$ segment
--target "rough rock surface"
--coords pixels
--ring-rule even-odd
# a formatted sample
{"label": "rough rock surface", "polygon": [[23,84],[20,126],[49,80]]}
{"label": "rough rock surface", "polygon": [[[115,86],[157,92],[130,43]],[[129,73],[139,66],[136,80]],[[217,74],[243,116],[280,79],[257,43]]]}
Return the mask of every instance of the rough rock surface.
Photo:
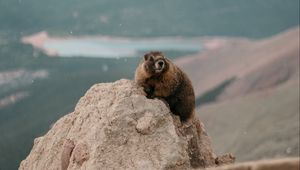
{"label": "rough rock surface", "polygon": [[275,160],[262,160],[253,162],[239,163],[240,164],[222,166],[215,168],[210,168],[207,170],[299,170],[299,161],[300,163],[299,157],[297,158],[287,158]]}
{"label": "rough rock surface", "polygon": [[27,158],[21,162],[19,170],[50,169],[70,169],[176,169],[187,169],[214,166],[221,164],[233,162],[235,158],[229,154],[217,158],[212,151],[210,141],[205,131],[201,122],[195,118],[192,122],[184,124],[180,122],[178,117],[171,114],[168,107],[163,101],[156,99],[147,99],[142,89],[138,87],[133,81],[127,80],[120,80],[113,83],[104,83],[94,85],[80,100],[76,106],[74,112],[68,114],[57,121],[46,135],[35,139],[33,148]]}

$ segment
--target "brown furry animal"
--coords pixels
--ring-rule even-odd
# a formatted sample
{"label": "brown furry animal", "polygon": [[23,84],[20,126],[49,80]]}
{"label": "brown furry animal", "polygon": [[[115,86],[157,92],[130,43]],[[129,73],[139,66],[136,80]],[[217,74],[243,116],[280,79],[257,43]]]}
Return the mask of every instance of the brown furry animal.
{"label": "brown furry animal", "polygon": [[190,80],[184,72],[168,59],[160,52],[150,52],[146,54],[145,53],[144,58],[139,65],[136,70],[135,76],[135,80],[138,85],[142,86],[147,94],[147,98],[153,98],[155,97],[164,99],[168,103],[171,110],[173,114],[180,116],[181,121],[186,121],[194,116],[195,104],[195,97],[193,88],[192,84]]}

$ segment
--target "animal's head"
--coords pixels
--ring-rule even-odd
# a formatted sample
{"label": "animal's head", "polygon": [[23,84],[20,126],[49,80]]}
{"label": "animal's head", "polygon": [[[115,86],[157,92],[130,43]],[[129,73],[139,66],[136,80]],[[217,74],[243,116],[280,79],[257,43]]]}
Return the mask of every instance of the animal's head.
{"label": "animal's head", "polygon": [[143,65],[145,70],[148,74],[155,75],[159,75],[167,71],[169,67],[169,63],[167,58],[160,52],[154,51],[155,52],[150,52],[145,54],[144,56],[144,60]]}

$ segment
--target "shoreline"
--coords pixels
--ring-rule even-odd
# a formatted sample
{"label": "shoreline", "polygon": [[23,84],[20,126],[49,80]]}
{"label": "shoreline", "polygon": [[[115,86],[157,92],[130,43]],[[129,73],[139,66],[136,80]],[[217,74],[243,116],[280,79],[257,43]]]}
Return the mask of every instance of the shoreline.
{"label": "shoreline", "polygon": [[[132,56],[137,55],[137,51],[147,51],[156,49],[161,51],[165,50],[186,51],[194,51],[195,53],[199,53],[203,51],[211,50],[215,50],[221,48],[230,42],[228,41],[244,39],[246,38],[214,37],[205,37],[185,38],[181,36],[170,37],[168,36],[164,37],[142,38],[118,37],[114,37],[105,35],[89,36],[70,36],[62,37],[50,36],[46,31],[42,31],[31,35],[21,37],[21,42],[25,44],[30,44],[36,49],[41,51],[50,57],[68,57],[85,56],[89,57],[110,58],[120,58],[117,56],[124,57],[127,55]],[[106,54],[109,57],[105,57]]]}

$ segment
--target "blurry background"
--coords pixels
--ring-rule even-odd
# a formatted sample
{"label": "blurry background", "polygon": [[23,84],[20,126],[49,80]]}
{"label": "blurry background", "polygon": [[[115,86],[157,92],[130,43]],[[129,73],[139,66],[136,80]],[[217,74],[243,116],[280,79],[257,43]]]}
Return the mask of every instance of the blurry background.
{"label": "blurry background", "polygon": [[83,1],[79,0],[0,0],[0,156],[0,169],[16,169],[29,152],[33,144],[33,139],[44,134],[56,120],[73,110],[76,103],[89,87],[96,83],[109,82],[124,78],[132,79],[137,65],[143,53],[150,50],[161,50],[185,71],[192,79],[197,96],[197,111],[211,137],[217,153],[231,152],[237,156],[237,161],[242,161],[299,155],[299,0],[228,0],[224,1],[212,0],[192,0],[188,1],[170,0],[155,1],[137,0],[122,1],[98,0]]}

